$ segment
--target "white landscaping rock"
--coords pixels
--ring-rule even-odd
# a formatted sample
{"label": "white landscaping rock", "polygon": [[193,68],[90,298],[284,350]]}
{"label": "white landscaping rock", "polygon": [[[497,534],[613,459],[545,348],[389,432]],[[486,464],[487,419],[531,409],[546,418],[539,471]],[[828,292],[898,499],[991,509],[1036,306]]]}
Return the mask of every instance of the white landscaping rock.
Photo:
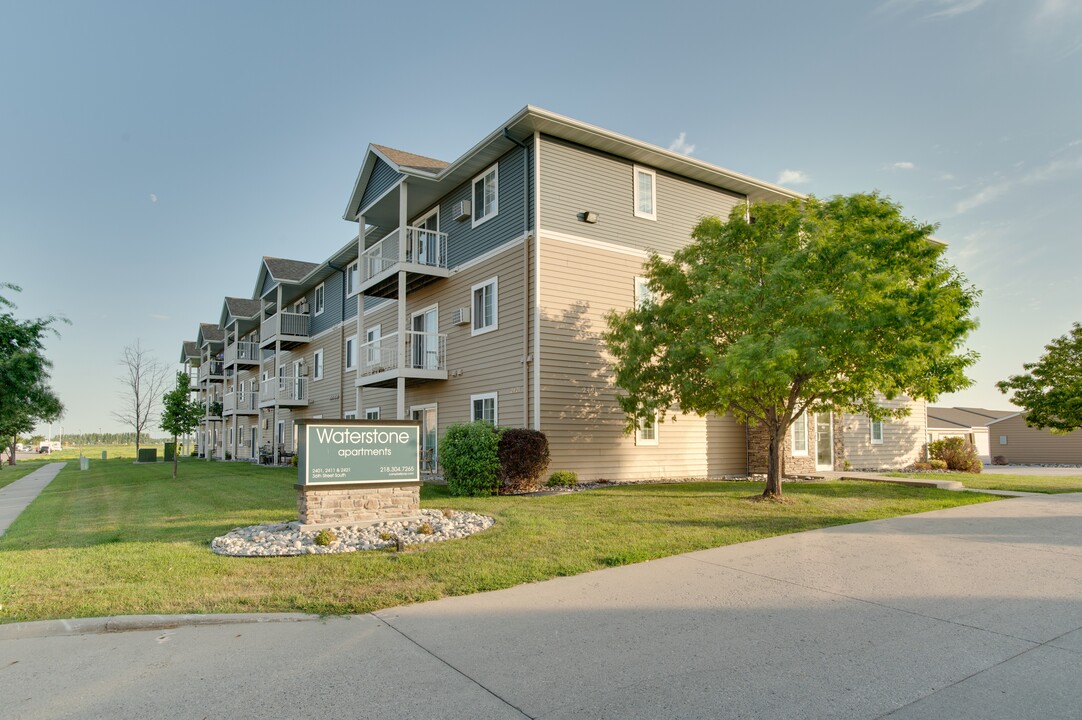
{"label": "white landscaping rock", "polygon": [[[486,530],[494,524],[493,518],[466,511],[455,511],[448,517],[438,510],[421,510],[422,519],[410,521],[388,521],[365,527],[342,526],[330,528],[338,539],[325,547],[314,543],[318,530],[298,530],[294,524],[284,523],[237,528],[211,541],[211,548],[216,554],[234,556],[280,556],[353,552],[359,550],[372,550],[396,546],[396,536],[401,538],[406,545],[437,542],[465,537]],[[435,531],[431,534],[418,533],[418,529],[426,523]]]}

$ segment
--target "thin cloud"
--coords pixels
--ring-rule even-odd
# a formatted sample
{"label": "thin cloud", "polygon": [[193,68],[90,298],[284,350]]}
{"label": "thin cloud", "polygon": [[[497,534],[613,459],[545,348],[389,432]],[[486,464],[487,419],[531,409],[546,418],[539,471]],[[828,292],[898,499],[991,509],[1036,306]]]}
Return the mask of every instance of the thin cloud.
{"label": "thin cloud", "polygon": [[694,153],[696,145],[687,143],[686,138],[686,132],[681,131],[678,136],[669,146],[668,150],[685,155],[690,155]]}
{"label": "thin cloud", "polygon": [[169,316],[161,314],[156,314],[152,313],[149,317],[153,320],[161,322],[170,320]]}
{"label": "thin cloud", "polygon": [[888,0],[878,7],[878,12],[896,14],[932,10],[923,15],[923,19],[948,18],[956,17],[976,10],[985,4],[987,0]]}
{"label": "thin cloud", "polygon": [[776,180],[776,184],[783,185],[801,184],[810,182],[809,176],[801,170],[783,169]]}
{"label": "thin cloud", "polygon": [[893,169],[898,170],[914,170],[916,167],[914,163],[909,161],[901,161],[899,162],[895,162],[892,166]]}
{"label": "thin cloud", "polygon": [[1016,187],[1035,185],[1072,176],[1082,171],[1082,153],[1062,157],[1058,157],[1014,179],[1004,180],[985,187],[976,193],[956,203],[955,214],[963,214],[997,199]]}
{"label": "thin cloud", "polygon": [[158,201],[158,197],[155,193],[150,193],[149,197],[150,201],[152,204],[156,204]]}

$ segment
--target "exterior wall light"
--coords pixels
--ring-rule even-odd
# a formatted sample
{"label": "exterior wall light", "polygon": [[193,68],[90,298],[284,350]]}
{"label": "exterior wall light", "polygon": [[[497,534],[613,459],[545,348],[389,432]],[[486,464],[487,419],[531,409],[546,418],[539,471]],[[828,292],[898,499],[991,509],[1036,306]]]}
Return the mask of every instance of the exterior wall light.
{"label": "exterior wall light", "polygon": [[599,220],[599,215],[597,212],[587,211],[583,213],[583,218],[584,222],[591,224],[596,224]]}

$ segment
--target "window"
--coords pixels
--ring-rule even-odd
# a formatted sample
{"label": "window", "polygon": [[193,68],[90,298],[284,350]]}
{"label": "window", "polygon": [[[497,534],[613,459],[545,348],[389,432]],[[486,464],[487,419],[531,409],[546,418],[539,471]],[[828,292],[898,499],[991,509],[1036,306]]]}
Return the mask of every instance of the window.
{"label": "window", "polygon": [[472,226],[476,227],[494,216],[498,213],[498,165],[494,165],[473,180],[473,213]]}
{"label": "window", "polygon": [[640,308],[647,303],[653,302],[654,299],[653,294],[649,287],[645,277],[636,276],[634,282],[635,282],[634,291],[634,305],[636,309]]}
{"label": "window", "polygon": [[325,302],[325,287],[322,283],[315,288],[313,301],[314,307],[314,315],[319,315],[324,312]]}
{"label": "window", "polygon": [[365,419],[370,420],[380,420],[380,407],[365,408]]}
{"label": "window", "polygon": [[803,413],[794,420],[791,426],[792,456],[808,456],[807,419],[807,415]]}
{"label": "window", "polygon": [[320,380],[323,378],[324,364],[324,353],[323,348],[315,351],[312,362],[313,368],[312,367],[313,380]]}
{"label": "window", "polygon": [[488,393],[484,394],[471,395],[471,421],[483,420],[495,426],[498,422],[497,407],[497,393]]}
{"label": "window", "polygon": [[345,278],[347,297],[350,297],[358,293],[359,288],[359,261],[356,261],[347,266]]}
{"label": "window", "polygon": [[498,285],[497,278],[493,278],[472,287],[472,330],[471,335],[476,335],[492,331],[497,329],[497,299]]}
{"label": "window", "polygon": [[276,432],[277,443],[280,445],[284,443],[285,435],[285,421],[280,419],[277,423],[277,434]]}
{"label": "window", "polygon": [[345,369],[348,370],[355,369],[357,361],[357,336],[353,335],[346,339],[345,348]]}
{"label": "window", "polygon": [[659,444],[657,423],[658,415],[656,410],[651,418],[641,419],[635,433],[635,441],[637,446],[655,446]]}
{"label": "window", "polygon": [[652,170],[634,166],[634,216],[656,221],[656,173]]}
{"label": "window", "polygon": [[231,447],[234,443],[235,431],[233,427],[230,427],[229,432],[229,444]]}
{"label": "window", "polygon": [[1002,436],[999,436],[999,443],[1002,447],[1008,444],[1008,436],[1004,435],[1000,435]]}
{"label": "window", "polygon": [[381,325],[376,325],[366,330],[366,366],[373,367],[380,365],[381,361],[381,343],[377,341],[381,340]]}
{"label": "window", "polygon": [[343,419],[356,419],[356,411],[345,411],[343,414]]}
{"label": "window", "polygon": [[883,444],[883,421],[879,420],[873,420],[871,423],[871,444]]}

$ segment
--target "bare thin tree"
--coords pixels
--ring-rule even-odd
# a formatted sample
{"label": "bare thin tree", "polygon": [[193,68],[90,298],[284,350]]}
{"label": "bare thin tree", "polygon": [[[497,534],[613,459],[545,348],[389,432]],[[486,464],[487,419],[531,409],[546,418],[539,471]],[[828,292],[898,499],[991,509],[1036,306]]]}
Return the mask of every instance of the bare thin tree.
{"label": "bare thin tree", "polygon": [[138,338],[135,344],[124,347],[118,364],[124,369],[117,379],[122,383],[123,388],[120,393],[123,404],[122,409],[111,414],[118,420],[135,431],[137,457],[141,438],[145,430],[152,427],[157,418],[165,385],[170,376],[168,369],[147,350],[143,349]]}

